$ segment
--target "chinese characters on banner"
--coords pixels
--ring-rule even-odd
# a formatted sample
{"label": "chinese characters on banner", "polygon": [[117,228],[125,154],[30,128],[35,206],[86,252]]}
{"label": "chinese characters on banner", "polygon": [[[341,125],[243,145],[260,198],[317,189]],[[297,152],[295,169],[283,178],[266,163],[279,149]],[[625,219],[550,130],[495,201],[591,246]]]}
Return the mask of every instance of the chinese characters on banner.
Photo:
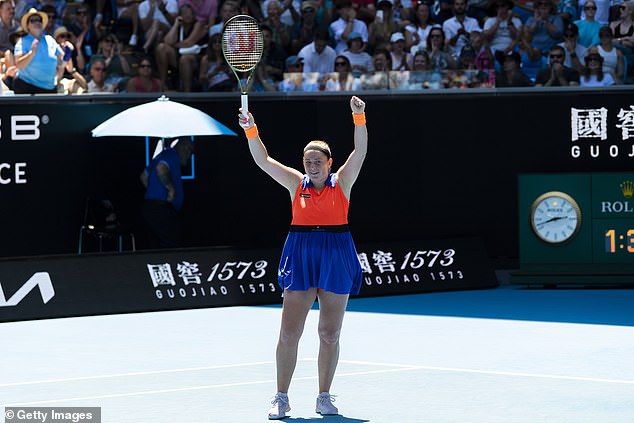
{"label": "chinese characters on banner", "polygon": [[[626,155],[629,157],[634,157],[634,143],[622,143],[634,138],[634,105],[631,105],[629,109],[620,108],[618,112],[614,115],[618,123],[613,124],[615,129],[620,130],[619,143],[613,143],[609,145],[604,145],[610,134],[609,120],[610,116],[607,108],[587,109],[571,108],[571,140],[573,144],[571,151],[572,158],[588,157],[597,158],[603,155],[608,155],[611,157],[617,157]],[[588,146],[580,145],[580,141],[601,141],[597,144],[592,144]]]}

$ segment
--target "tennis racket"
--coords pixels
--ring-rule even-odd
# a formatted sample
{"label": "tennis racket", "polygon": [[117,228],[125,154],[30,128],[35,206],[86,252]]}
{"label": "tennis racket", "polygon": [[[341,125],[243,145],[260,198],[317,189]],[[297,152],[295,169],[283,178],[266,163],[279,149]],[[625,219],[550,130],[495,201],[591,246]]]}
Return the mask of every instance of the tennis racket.
{"label": "tennis racket", "polygon": [[[223,29],[222,36],[222,51],[226,61],[238,80],[241,93],[242,112],[245,117],[248,117],[248,98],[247,93],[251,79],[263,53],[263,36],[258,21],[252,17],[247,15],[237,15],[226,22]],[[239,74],[243,74],[248,73],[246,81],[242,86],[242,79]]]}

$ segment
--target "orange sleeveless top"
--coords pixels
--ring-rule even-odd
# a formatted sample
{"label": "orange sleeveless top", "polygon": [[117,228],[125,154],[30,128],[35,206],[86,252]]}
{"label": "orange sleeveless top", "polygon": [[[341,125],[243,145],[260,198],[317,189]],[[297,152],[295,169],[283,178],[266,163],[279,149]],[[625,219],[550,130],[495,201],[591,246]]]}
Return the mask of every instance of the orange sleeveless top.
{"label": "orange sleeveless top", "polygon": [[349,202],[336,180],[336,174],[331,173],[326,182],[324,189],[319,194],[315,189],[307,176],[304,176],[296,191],[292,204],[292,220],[291,225],[344,225],[348,224],[348,216]]}

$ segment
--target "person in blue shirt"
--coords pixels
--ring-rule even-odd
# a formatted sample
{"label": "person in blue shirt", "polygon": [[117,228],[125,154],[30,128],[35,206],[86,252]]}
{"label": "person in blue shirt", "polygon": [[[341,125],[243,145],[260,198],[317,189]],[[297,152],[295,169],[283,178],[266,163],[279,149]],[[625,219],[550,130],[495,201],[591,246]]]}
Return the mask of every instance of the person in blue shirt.
{"label": "person in blue shirt", "polygon": [[63,50],[51,35],[45,34],[44,29],[48,22],[48,14],[32,8],[21,18],[21,25],[28,33],[16,42],[14,53],[18,70],[13,85],[14,93],[22,94],[57,93],[57,79],[58,71],[62,71],[64,64],[63,60],[70,60],[70,57],[66,58]]}
{"label": "person in blue shirt", "polygon": [[182,208],[184,200],[184,193],[181,175],[181,167],[186,166],[191,157],[195,147],[191,140],[181,139],[172,147],[166,148],[153,159],[150,164],[140,175],[141,182],[146,189],[142,211],[142,215],[148,234],[148,248],[176,248],[182,246],[183,239],[181,222],[179,212]]}

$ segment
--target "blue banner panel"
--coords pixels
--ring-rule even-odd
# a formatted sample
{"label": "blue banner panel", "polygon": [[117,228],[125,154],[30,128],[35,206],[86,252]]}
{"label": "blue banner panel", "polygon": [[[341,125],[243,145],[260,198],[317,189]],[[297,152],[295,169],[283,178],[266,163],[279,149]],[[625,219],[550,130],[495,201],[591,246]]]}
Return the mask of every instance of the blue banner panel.
{"label": "blue banner panel", "polygon": [[[50,318],[197,308],[281,303],[282,291],[277,282],[277,270],[281,249],[216,249],[150,252],[115,255],[64,256],[0,261],[0,322]],[[408,242],[360,244],[358,254],[364,273],[364,280],[359,296],[373,296],[494,287],[497,283],[482,240],[474,238]]]}

